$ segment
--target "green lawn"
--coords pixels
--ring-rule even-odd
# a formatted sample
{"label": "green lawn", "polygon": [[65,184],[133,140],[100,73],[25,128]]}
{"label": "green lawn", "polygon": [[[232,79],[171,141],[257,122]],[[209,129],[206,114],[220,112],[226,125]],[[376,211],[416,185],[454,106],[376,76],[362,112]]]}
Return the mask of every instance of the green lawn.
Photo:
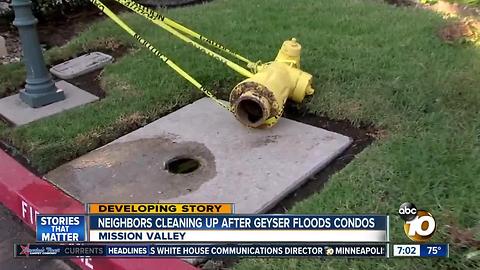
{"label": "green lawn", "polygon": [[[435,33],[446,23],[440,16],[421,9],[396,8],[379,1],[340,0],[254,1],[216,0],[208,4],[171,10],[169,15],[211,37],[228,44],[253,59],[271,60],[284,40],[295,36],[303,44],[302,68],[314,74],[316,94],[306,105],[309,111],[336,119],[348,119],[356,124],[372,123],[385,134],[339,173],[335,174],[322,191],[295,205],[291,213],[391,213],[392,241],[408,242],[402,231],[402,223],[395,213],[402,202],[409,201],[432,212],[437,221],[438,229],[433,241],[454,243],[457,239],[450,232],[450,227],[458,233],[468,228],[477,228],[476,237],[480,239],[480,195],[480,49],[470,44],[449,45],[442,43]],[[108,96],[100,102],[19,128],[0,130],[2,138],[13,144],[32,161],[33,166],[44,172],[114,139],[200,97],[196,90],[146,51],[135,45],[130,53],[104,70],[102,81]],[[479,247],[468,247],[468,238],[466,247],[454,244],[450,259],[429,260],[411,259],[369,260],[341,260],[267,259],[243,260],[234,267],[238,270],[264,269],[479,269],[480,258],[467,259],[465,255]],[[221,65],[199,54],[193,49],[173,39],[140,17],[128,14],[124,18],[174,60],[224,97],[241,78]],[[96,24],[65,47],[49,52],[49,61],[71,55],[78,51],[100,46],[113,38],[118,42],[132,44],[132,39],[109,21]]]}
{"label": "green lawn", "polygon": [[21,63],[15,63],[17,64],[0,65],[0,98],[9,95],[15,91],[19,86],[21,86],[25,78],[25,71]]}

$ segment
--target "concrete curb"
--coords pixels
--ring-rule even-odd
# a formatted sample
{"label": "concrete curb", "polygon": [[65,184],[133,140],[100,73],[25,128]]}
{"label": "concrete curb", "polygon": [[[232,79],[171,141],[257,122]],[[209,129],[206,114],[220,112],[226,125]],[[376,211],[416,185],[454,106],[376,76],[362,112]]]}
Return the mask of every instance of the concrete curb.
{"label": "concrete curb", "polygon": [[[49,182],[36,176],[24,167],[2,150],[0,152],[0,202],[14,213],[30,228],[35,231],[35,215],[41,213],[45,214],[52,213],[84,213],[85,211],[83,204],[69,196]],[[83,270],[109,270],[113,269],[118,270],[193,270],[197,268],[179,259],[163,259],[133,258],[123,259],[81,257],[71,260]]]}

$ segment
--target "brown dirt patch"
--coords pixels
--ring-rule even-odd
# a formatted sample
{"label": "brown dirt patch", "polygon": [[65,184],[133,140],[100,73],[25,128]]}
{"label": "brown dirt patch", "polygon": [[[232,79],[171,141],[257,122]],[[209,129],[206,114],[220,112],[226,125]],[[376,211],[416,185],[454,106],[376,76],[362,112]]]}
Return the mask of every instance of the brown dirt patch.
{"label": "brown dirt patch", "polygon": [[448,231],[450,235],[450,237],[454,246],[460,248],[472,248],[480,250],[480,239],[475,238],[477,237],[475,236],[480,234],[480,227],[474,228],[461,228],[455,225],[452,226],[449,226]]}
{"label": "brown dirt patch", "polygon": [[449,16],[462,17],[471,17],[480,16],[480,11],[477,7],[473,6],[463,5],[459,3],[454,3],[440,0],[433,4],[430,4],[422,5],[426,8]]}
{"label": "brown dirt patch", "polygon": [[97,70],[84,75],[80,76],[79,77],[67,80],[70,83],[100,98],[101,99],[105,97],[106,96],[106,92],[104,90],[101,86],[100,82],[101,78],[102,70]]}
{"label": "brown dirt patch", "polygon": [[480,34],[480,9],[474,6],[463,5],[458,3],[453,3],[446,1],[440,0],[433,4],[423,4],[416,0],[385,0],[385,2],[396,6],[412,6],[429,10],[440,14],[446,18],[457,18],[459,22],[449,23],[441,28],[437,33],[441,40],[447,43],[454,43],[470,41],[475,42],[479,40]]}
{"label": "brown dirt patch", "polygon": [[439,30],[438,34],[441,39],[446,42],[449,43],[468,41],[468,40],[475,39],[476,34],[470,25],[466,23],[462,22],[454,22],[456,23],[451,23],[445,26]]}

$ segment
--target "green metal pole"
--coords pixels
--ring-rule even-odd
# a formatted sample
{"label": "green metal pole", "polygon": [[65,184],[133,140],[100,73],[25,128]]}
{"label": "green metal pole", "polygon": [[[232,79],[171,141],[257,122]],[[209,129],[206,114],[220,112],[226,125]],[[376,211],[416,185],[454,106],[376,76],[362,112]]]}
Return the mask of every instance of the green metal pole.
{"label": "green metal pole", "polygon": [[23,56],[23,60],[27,70],[26,84],[25,89],[20,92],[20,99],[31,107],[36,108],[65,99],[64,92],[57,89],[51,75],[47,69],[44,60],[38,37],[36,26],[38,21],[34,16],[32,12],[30,0],[13,0],[11,4],[15,13],[15,18],[13,23],[18,29],[22,46]]}

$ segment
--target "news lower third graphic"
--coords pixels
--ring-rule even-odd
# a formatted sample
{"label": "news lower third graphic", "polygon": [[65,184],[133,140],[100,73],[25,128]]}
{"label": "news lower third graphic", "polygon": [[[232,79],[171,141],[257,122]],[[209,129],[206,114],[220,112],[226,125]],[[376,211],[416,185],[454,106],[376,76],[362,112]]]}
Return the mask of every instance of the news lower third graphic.
{"label": "news lower third graphic", "polygon": [[201,257],[362,257],[374,258],[397,257],[449,257],[448,244],[425,243],[433,236],[437,225],[432,213],[426,210],[419,210],[413,203],[407,202],[400,206],[398,213],[403,220],[402,224],[409,243],[395,243],[391,246],[389,231],[390,220],[388,215],[376,214],[315,215],[295,214],[234,214],[234,204],[224,203],[198,204],[187,203],[165,204],[159,203],[137,204],[125,204],[105,203],[87,204],[87,214],[66,214],[62,215],[44,214],[37,215],[36,222],[37,235],[35,243],[21,243],[14,246],[15,257],[31,258],[42,257],[75,257],[79,256],[100,257],[174,257],[178,258]]}
{"label": "news lower third graphic", "polygon": [[197,215],[163,215],[159,216],[137,215],[91,215],[89,221],[89,242],[96,242],[198,242],[231,242],[235,243],[246,242],[387,242],[387,217],[378,215],[345,215],[341,216],[311,215]]}

